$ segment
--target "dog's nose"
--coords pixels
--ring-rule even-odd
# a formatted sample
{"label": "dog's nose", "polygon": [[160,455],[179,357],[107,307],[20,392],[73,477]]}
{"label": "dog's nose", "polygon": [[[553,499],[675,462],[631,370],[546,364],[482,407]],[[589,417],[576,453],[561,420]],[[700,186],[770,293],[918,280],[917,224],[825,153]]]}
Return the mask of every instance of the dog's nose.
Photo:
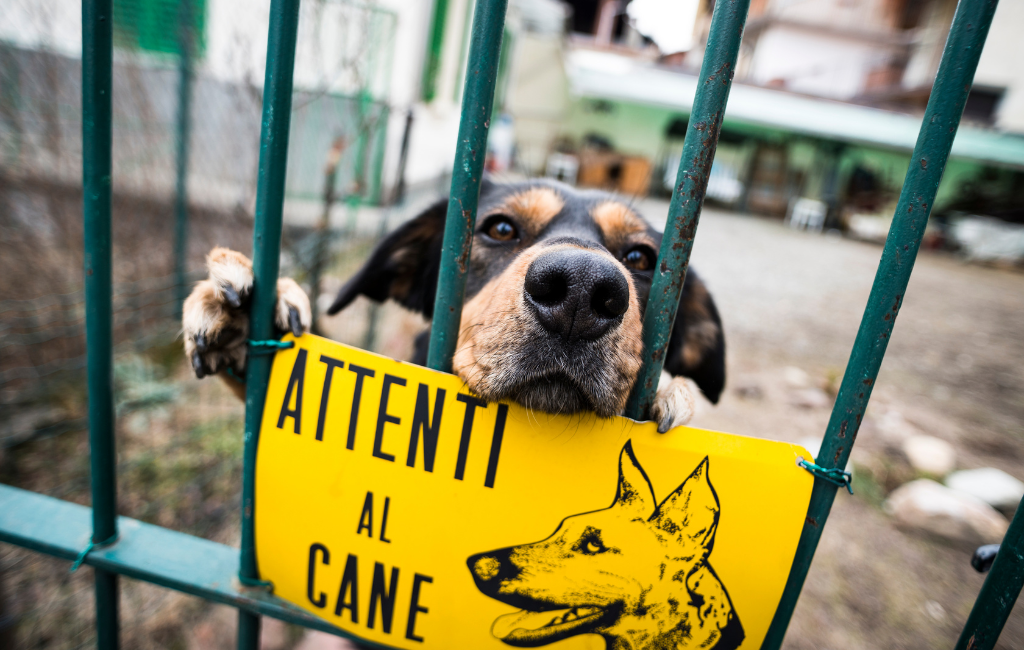
{"label": "dog's nose", "polygon": [[577,248],[562,248],[539,257],[529,266],[524,285],[527,302],[531,305],[544,328],[568,341],[597,339],[621,320],[629,305],[629,284],[622,273],[609,258],[596,252]]}

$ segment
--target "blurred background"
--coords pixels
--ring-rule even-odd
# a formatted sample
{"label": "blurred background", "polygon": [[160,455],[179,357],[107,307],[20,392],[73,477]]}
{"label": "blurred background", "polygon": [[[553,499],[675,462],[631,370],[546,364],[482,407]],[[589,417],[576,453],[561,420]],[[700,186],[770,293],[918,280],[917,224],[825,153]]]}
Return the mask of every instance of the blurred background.
{"label": "blurred background", "polygon": [[[951,648],[983,580],[968,564],[974,546],[999,539],[1024,490],[1024,63],[1024,2],[1002,0],[990,32],[909,290],[852,459],[855,495],[839,495],[787,639],[786,648]],[[816,451],[863,310],[956,5],[955,0],[753,0],[692,260],[720,306],[729,347],[727,391],[719,405],[701,404],[694,426],[798,442]],[[119,505],[121,514],[237,545],[243,407],[217,380],[194,381],[182,355],[179,307],[215,244],[251,251],[269,0],[114,0],[113,219]],[[298,279],[322,310],[384,234],[448,192],[474,6],[472,0],[306,0],[301,8],[287,177],[282,272]],[[81,7],[72,0],[0,0],[0,482],[88,504],[82,274]],[[658,227],[663,228],[714,5],[712,0],[509,0],[486,167],[497,180],[544,176],[621,193]],[[91,568],[68,575],[68,564],[0,543],[0,649],[93,647]],[[233,648],[234,612],[181,594],[124,579],[122,601],[125,648]],[[425,322],[401,309],[360,300],[340,315],[316,319],[318,333],[403,359]],[[338,640],[267,620],[263,648],[338,648]],[[1018,607],[1003,633],[999,648],[1024,648],[1024,615]]]}

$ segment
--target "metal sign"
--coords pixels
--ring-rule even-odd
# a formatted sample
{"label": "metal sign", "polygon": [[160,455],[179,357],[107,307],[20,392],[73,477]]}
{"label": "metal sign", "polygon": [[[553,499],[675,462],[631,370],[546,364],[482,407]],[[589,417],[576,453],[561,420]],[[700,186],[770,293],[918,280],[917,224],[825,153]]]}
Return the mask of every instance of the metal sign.
{"label": "metal sign", "polygon": [[275,594],[367,641],[400,648],[475,648],[539,647],[558,642],[558,648],[759,648],[783,591],[807,509],[813,478],[795,462],[812,456],[796,445],[683,427],[658,435],[655,425],[620,417],[552,416],[510,404],[486,403],[467,391],[461,379],[306,334],[274,358],[256,462],[256,548],[261,578],[273,582]]}

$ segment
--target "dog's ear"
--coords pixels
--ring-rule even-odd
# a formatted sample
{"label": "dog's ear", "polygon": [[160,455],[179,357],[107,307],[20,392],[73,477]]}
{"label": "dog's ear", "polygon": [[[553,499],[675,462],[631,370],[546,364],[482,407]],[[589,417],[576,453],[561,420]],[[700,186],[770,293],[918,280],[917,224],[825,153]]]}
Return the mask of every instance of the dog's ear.
{"label": "dog's ear", "polygon": [[348,306],[359,294],[381,303],[389,298],[431,319],[437,284],[448,199],[443,199],[430,206],[427,210],[394,231],[379,244],[361,269],[344,285],[327,311],[330,316]]}
{"label": "dog's ear", "polygon": [[655,501],[652,487],[647,476],[637,460],[632,449],[631,441],[627,441],[620,454],[619,465],[619,478],[616,497],[612,507],[628,509],[637,517],[647,519],[653,510]]}
{"label": "dog's ear", "polygon": [[687,274],[664,365],[665,370],[674,376],[682,375],[693,379],[707,398],[713,403],[717,403],[724,387],[726,374],[724,333],[716,306],[704,284],[691,269]]}
{"label": "dog's ear", "polygon": [[718,498],[708,478],[709,461],[706,456],[691,475],[671,494],[660,504],[651,519],[654,524],[672,543],[669,549],[672,558],[689,561],[699,556],[706,557],[711,553],[720,512]]}

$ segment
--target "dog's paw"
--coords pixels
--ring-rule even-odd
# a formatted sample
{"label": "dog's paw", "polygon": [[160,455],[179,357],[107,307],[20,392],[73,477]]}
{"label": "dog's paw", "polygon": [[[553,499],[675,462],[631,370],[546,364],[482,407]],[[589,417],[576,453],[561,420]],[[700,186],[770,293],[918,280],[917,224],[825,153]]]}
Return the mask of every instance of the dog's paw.
{"label": "dog's paw", "polygon": [[[207,256],[208,279],[199,281],[183,305],[183,331],[186,355],[197,377],[201,378],[229,369],[240,378],[245,371],[249,330],[248,308],[253,284],[252,264],[249,259],[237,252],[222,248],[216,248]],[[289,331],[298,336],[309,330],[311,322],[310,302],[304,291],[291,278],[279,278],[277,285],[277,299],[274,311],[275,326],[282,331]]]}
{"label": "dog's paw", "polygon": [[215,374],[228,367],[240,376],[245,367],[248,330],[247,305],[253,282],[252,264],[248,258],[234,251],[219,247],[213,249],[207,257],[208,279],[198,282],[184,303],[182,322],[186,356],[198,378]]}
{"label": "dog's paw", "polygon": [[688,424],[694,415],[696,408],[696,399],[685,377],[672,377],[664,371],[660,378],[658,390],[651,411],[652,418],[658,425],[658,432],[663,433],[674,427]]}
{"label": "dog's paw", "polygon": [[310,330],[312,317],[311,312],[311,306],[308,296],[296,282],[290,278],[279,278],[277,285],[277,304],[275,310],[275,324],[280,330],[289,331],[297,337]]}

